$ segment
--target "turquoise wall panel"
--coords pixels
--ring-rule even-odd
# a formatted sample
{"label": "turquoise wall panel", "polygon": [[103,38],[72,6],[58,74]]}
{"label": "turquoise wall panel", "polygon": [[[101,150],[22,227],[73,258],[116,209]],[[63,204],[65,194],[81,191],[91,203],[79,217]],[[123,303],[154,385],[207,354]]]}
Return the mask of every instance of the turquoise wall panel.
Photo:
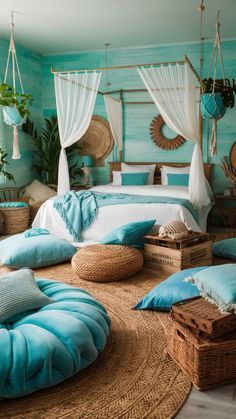
{"label": "turquoise wall panel", "polygon": [[[31,93],[34,99],[30,117],[39,129],[41,127],[42,117],[42,57],[39,55],[19,45],[16,45],[18,60],[24,87],[25,93]],[[21,159],[17,160],[11,160],[12,150],[12,128],[4,124],[5,149],[8,153],[8,160],[9,164],[6,169],[13,174],[16,182],[16,186],[23,186],[30,182],[34,176],[32,169],[32,145],[29,137],[21,131],[19,131],[19,140],[21,156]],[[1,38],[0,43],[0,56],[1,60],[0,64],[0,68],[1,80],[4,76],[9,43],[9,42]],[[1,187],[10,186],[14,186],[13,182],[6,182],[5,185],[1,184]],[[10,72],[8,82],[11,83],[11,75]]]}
{"label": "turquoise wall panel", "polygon": [[[158,112],[154,105],[124,105],[124,161],[143,161],[190,162],[193,148],[192,143],[186,142],[180,149],[173,151],[164,151],[153,144],[149,134],[150,124],[153,118]],[[110,49],[108,54],[109,66],[181,60],[186,53],[197,70],[199,69],[199,45],[195,43],[191,44],[182,44],[154,47],[115,49]],[[43,116],[47,117],[55,112],[55,101],[53,77],[50,71],[52,65],[55,69],[88,69],[105,66],[105,51],[92,51],[83,53],[45,56],[42,61],[43,87]],[[232,144],[236,139],[236,108],[228,111],[225,116],[218,124],[218,155],[214,157],[209,156],[210,124],[204,120],[203,157],[205,162],[214,163],[213,191],[222,191],[228,183],[219,165],[221,156],[228,155]],[[135,69],[109,71],[107,75],[111,85],[109,90],[144,87]],[[236,77],[236,40],[222,42],[222,46],[226,75],[230,78]],[[94,169],[96,183],[108,183],[108,166]],[[204,78],[208,75],[209,62],[212,51],[212,42],[206,42],[204,48]],[[151,101],[147,93],[124,94],[124,101],[143,100]],[[94,113],[106,117],[105,110],[102,97],[98,95]],[[103,71],[100,87],[100,90],[105,91],[106,75]],[[115,150],[107,160],[115,159],[117,155]]]}

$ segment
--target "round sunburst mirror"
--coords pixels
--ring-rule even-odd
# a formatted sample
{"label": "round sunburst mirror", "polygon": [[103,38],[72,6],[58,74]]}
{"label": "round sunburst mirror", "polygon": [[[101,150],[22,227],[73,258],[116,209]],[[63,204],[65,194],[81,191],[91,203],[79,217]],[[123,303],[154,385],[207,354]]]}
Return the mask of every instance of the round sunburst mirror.
{"label": "round sunburst mirror", "polygon": [[168,127],[165,123],[165,122],[161,115],[157,115],[152,121],[151,123],[150,130],[150,135],[154,143],[159,147],[166,150],[174,150],[182,146],[185,141],[185,140],[181,135],[177,135],[171,138],[166,137],[165,134],[164,130]]}

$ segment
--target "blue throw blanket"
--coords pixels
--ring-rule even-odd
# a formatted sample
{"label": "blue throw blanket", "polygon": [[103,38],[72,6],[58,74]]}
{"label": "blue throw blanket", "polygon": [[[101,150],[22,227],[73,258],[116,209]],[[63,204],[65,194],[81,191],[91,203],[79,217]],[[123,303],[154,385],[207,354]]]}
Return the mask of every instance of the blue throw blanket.
{"label": "blue throw blanket", "polygon": [[162,196],[132,195],[121,193],[102,193],[90,191],[78,191],[80,192],[71,191],[56,198],[53,207],[57,210],[64,221],[67,229],[75,241],[82,241],[81,237],[81,233],[89,227],[95,219],[97,215],[98,208],[105,206],[127,204],[146,204],[150,203],[173,204],[181,205],[184,207],[190,212],[197,223],[198,223],[198,212],[188,200],[180,198],[175,198]]}

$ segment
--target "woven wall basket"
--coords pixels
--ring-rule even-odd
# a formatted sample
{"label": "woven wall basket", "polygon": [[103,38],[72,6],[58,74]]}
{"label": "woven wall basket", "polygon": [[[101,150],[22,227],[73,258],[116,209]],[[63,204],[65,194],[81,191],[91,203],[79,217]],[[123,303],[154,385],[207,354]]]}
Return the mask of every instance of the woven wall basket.
{"label": "woven wall basket", "polygon": [[19,233],[25,231],[28,227],[29,223],[29,219],[30,207],[29,205],[25,207],[11,208],[1,208],[0,211],[3,216],[4,216],[5,224],[4,230],[2,234],[14,234]]}
{"label": "woven wall basket", "polygon": [[88,129],[84,135],[77,144],[78,144],[79,152],[80,155],[84,156],[88,155],[92,157],[94,162],[94,166],[101,166],[105,164],[104,159],[110,154],[112,150],[114,145],[114,141],[112,135],[109,124],[105,119],[97,115],[93,115],[90,125]]}

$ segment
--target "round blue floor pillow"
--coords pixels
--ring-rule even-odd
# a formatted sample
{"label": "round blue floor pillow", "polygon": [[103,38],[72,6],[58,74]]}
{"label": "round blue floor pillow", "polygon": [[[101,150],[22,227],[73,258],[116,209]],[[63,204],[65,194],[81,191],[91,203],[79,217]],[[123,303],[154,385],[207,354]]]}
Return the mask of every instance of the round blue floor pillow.
{"label": "round blue floor pillow", "polygon": [[95,300],[88,292],[56,281],[38,278],[37,283],[42,292],[53,299],[55,303],[49,304],[38,310],[23,313],[12,319],[7,323],[0,324],[0,352],[1,356],[0,369],[0,398],[10,398],[23,396],[44,388],[55,385],[72,376],[92,363],[105,346],[111,323],[106,311],[102,304]]}

